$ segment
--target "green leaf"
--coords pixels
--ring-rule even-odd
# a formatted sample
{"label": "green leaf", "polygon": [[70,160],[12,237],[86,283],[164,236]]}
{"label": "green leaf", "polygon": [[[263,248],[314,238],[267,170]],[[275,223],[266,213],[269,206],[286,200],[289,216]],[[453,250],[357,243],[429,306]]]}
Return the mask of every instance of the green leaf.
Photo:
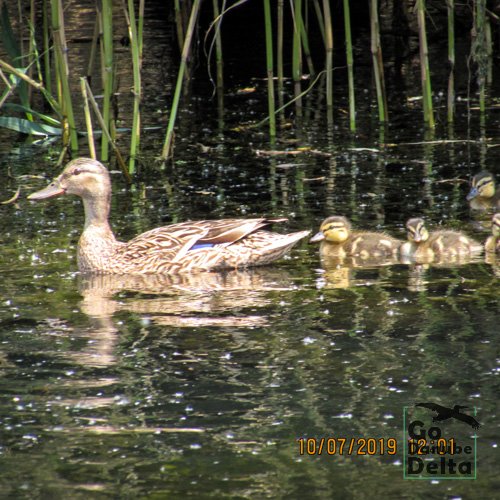
{"label": "green leaf", "polygon": [[61,122],[54,118],[44,114],[38,112],[28,107],[22,105],[11,103],[5,103],[2,109],[9,109],[13,111],[18,111],[23,113],[27,113],[37,117],[44,121],[50,125],[61,128]]}
{"label": "green leaf", "polygon": [[25,119],[13,117],[0,117],[0,127],[2,127],[22,133],[43,136],[58,136],[62,135],[62,130],[59,128],[52,127],[48,125],[32,122]]}

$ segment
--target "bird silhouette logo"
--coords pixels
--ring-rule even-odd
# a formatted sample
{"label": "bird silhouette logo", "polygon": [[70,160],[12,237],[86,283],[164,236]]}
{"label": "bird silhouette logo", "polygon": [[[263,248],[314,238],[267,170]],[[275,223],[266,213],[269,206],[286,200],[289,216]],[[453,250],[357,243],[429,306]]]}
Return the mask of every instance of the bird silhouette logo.
{"label": "bird silhouette logo", "polygon": [[456,405],[452,408],[445,407],[435,403],[418,403],[414,406],[427,408],[437,413],[437,415],[433,417],[432,422],[447,420],[451,418],[461,421],[469,425],[474,429],[479,429],[480,423],[476,419],[469,415],[460,412],[461,409],[468,409],[467,406]]}

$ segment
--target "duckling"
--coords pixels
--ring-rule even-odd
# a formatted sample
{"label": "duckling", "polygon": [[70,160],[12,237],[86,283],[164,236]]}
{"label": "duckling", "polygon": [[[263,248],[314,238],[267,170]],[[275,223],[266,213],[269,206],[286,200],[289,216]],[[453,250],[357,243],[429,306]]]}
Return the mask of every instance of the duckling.
{"label": "duckling", "polygon": [[440,230],[429,233],[425,226],[424,220],[420,218],[412,218],[407,221],[406,226],[408,230],[408,241],[403,244],[400,249],[400,253],[402,257],[411,257],[418,260],[428,262],[435,260],[439,260],[459,257],[469,257],[477,254],[482,251],[482,247],[479,243],[460,232],[451,230]]}
{"label": "duckling", "polygon": [[363,260],[389,258],[397,256],[398,250],[402,242],[382,232],[353,231],[351,224],[347,218],[340,216],[331,216],[324,220],[321,225],[318,233],[310,239],[310,242],[321,242],[320,249],[321,258],[351,256],[357,256]]}
{"label": "duckling", "polygon": [[496,213],[492,219],[492,235],[489,236],[485,244],[485,248],[486,252],[491,253],[500,253],[500,213]]}
{"label": "duckling", "polygon": [[470,206],[473,210],[487,211],[492,208],[497,211],[500,210],[500,191],[496,190],[495,185],[495,180],[492,174],[486,171],[482,171],[472,178],[470,191],[467,196],[467,200]]}

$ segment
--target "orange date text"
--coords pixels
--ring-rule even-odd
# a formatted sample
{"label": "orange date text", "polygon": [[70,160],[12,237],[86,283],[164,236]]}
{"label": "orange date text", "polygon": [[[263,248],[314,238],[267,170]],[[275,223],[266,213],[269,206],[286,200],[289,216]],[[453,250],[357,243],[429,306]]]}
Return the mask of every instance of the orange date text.
{"label": "orange date text", "polygon": [[355,455],[359,456],[388,455],[395,455],[397,452],[397,441],[393,438],[354,438],[332,437],[312,437],[308,438],[298,438],[297,441],[299,445],[299,455]]}

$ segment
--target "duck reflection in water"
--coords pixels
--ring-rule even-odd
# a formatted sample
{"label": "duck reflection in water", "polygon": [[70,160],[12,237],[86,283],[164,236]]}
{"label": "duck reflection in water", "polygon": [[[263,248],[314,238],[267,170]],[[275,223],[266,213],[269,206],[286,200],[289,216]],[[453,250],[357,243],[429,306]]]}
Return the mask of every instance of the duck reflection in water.
{"label": "duck reflection in water", "polygon": [[227,271],[227,272],[170,275],[131,275],[85,274],[80,277],[79,290],[83,298],[80,306],[83,312],[92,318],[102,321],[103,328],[116,328],[110,320],[113,314],[120,311],[126,311],[146,315],[149,321],[162,325],[188,327],[207,326],[250,327],[262,326],[268,323],[266,317],[254,314],[244,314],[234,315],[234,311],[240,309],[265,307],[272,300],[267,293],[294,289],[290,275],[285,271],[267,267],[260,269]]}

